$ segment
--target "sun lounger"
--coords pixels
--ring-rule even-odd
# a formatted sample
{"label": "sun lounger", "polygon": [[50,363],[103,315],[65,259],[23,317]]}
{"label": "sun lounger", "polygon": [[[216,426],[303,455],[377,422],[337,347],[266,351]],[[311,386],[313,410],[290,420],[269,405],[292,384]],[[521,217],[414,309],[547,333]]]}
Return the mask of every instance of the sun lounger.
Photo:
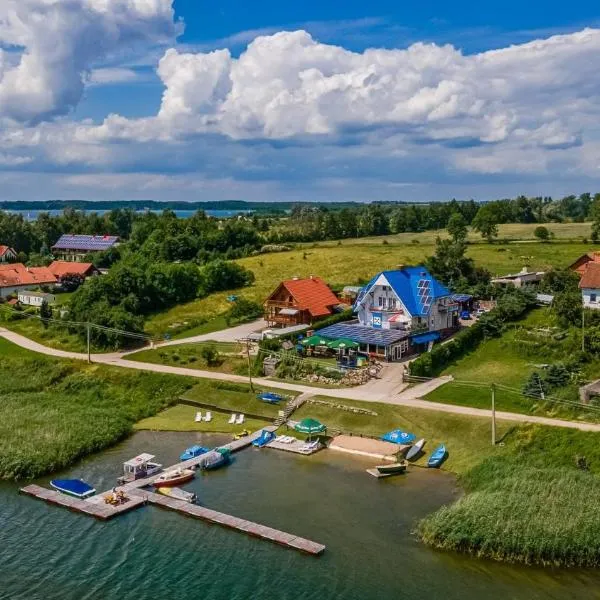
{"label": "sun lounger", "polygon": [[228,422],[228,424],[234,424],[236,423],[237,415],[236,413],[233,413],[230,418]]}
{"label": "sun lounger", "polygon": [[235,424],[239,425],[244,423],[245,415],[243,414],[239,414],[236,421],[235,420]]}
{"label": "sun lounger", "polygon": [[202,413],[200,412],[196,412],[195,418],[195,422],[199,422],[202,421]]}
{"label": "sun lounger", "polygon": [[282,435],[280,435],[276,437],[274,441],[280,443],[285,443],[284,441],[286,438],[286,436]]}
{"label": "sun lounger", "polygon": [[209,411],[208,411],[205,416],[203,420],[206,422],[210,422],[212,419],[212,413]]}
{"label": "sun lounger", "polygon": [[297,439],[292,436],[286,436],[285,442],[283,443],[289,444],[294,443],[295,439]]}

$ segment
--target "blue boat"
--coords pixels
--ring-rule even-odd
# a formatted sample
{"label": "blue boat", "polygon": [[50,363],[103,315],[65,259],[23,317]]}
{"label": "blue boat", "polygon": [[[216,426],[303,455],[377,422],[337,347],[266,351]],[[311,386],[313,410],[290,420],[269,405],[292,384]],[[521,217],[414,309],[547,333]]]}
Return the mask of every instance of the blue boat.
{"label": "blue boat", "polygon": [[274,432],[266,430],[262,430],[261,435],[251,443],[255,446],[261,448],[263,447],[275,438],[276,436]]}
{"label": "blue boat", "polygon": [[266,392],[256,395],[259,399],[265,402],[273,404],[277,404],[283,400],[282,396],[278,394],[270,392]]}
{"label": "blue boat", "polygon": [[431,455],[428,460],[428,467],[433,468],[439,468],[444,461],[447,457],[447,451],[445,445],[441,443],[434,451]]}
{"label": "blue boat", "polygon": [[187,448],[184,453],[180,454],[180,460],[185,461],[192,459],[207,453],[209,449],[198,445],[194,445],[194,446]]}
{"label": "blue boat", "polygon": [[416,435],[411,433],[404,432],[399,429],[387,433],[382,436],[381,440],[401,445],[406,445],[411,444],[416,440]]}
{"label": "blue boat", "polygon": [[55,489],[60,492],[80,499],[84,499],[94,495],[96,491],[92,486],[80,479],[58,479],[56,480],[51,480],[50,485]]}

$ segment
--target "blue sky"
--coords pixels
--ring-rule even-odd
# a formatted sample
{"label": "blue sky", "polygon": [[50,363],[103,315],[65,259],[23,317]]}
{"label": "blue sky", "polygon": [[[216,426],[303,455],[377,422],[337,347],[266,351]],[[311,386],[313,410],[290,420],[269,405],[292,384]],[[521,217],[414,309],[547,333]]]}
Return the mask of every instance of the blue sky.
{"label": "blue sky", "polygon": [[600,58],[600,7],[591,2],[439,2],[318,2],[310,0],[301,3],[182,0],[72,0],[5,0],[0,9],[0,55],[0,181],[5,197],[35,199],[51,197],[190,199],[396,200],[499,197],[520,193],[550,195],[600,190],[599,78],[595,66]]}

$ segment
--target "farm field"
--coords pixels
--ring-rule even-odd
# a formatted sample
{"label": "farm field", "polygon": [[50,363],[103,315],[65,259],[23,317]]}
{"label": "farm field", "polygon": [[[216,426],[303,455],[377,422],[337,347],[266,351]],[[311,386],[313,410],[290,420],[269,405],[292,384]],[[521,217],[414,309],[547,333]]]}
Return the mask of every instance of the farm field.
{"label": "farm field", "polygon": [[[256,280],[252,286],[235,291],[238,295],[259,302],[263,301],[281,280],[295,276],[304,277],[316,275],[324,279],[331,285],[352,285],[368,281],[378,271],[395,268],[402,264],[418,264],[434,253],[434,243],[418,243],[394,242],[391,237],[366,240],[345,240],[341,242],[312,244],[287,252],[268,254],[240,259],[239,263],[254,272]],[[496,244],[479,243],[469,246],[468,253],[478,265],[487,268],[494,275],[518,272],[525,265],[538,270],[554,267],[566,267],[580,255],[593,249],[593,245],[580,242],[557,242],[546,244],[533,241],[520,243]],[[146,323],[146,330],[153,335],[161,336],[169,332],[170,327],[177,326],[177,337],[185,337],[189,332],[181,330],[181,323],[190,323],[190,330],[195,332],[195,321],[213,318],[226,311],[230,306],[226,299],[232,292],[228,291],[190,302],[151,316]],[[382,239],[390,239],[389,243],[384,244]],[[433,235],[429,232],[420,236]]]}

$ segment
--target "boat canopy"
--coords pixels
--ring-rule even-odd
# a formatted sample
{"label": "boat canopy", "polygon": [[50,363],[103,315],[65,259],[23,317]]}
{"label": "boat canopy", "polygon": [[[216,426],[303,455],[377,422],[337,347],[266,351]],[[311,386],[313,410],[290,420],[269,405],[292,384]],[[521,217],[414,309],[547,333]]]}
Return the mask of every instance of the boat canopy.
{"label": "boat canopy", "polygon": [[145,463],[152,461],[155,457],[155,456],[147,453],[143,453],[125,462],[123,466],[133,467],[137,467]]}
{"label": "boat canopy", "polygon": [[51,485],[55,488],[61,491],[70,493],[79,496],[91,495],[91,494],[95,493],[95,489],[90,485],[83,481],[78,479],[58,479],[51,481]]}

